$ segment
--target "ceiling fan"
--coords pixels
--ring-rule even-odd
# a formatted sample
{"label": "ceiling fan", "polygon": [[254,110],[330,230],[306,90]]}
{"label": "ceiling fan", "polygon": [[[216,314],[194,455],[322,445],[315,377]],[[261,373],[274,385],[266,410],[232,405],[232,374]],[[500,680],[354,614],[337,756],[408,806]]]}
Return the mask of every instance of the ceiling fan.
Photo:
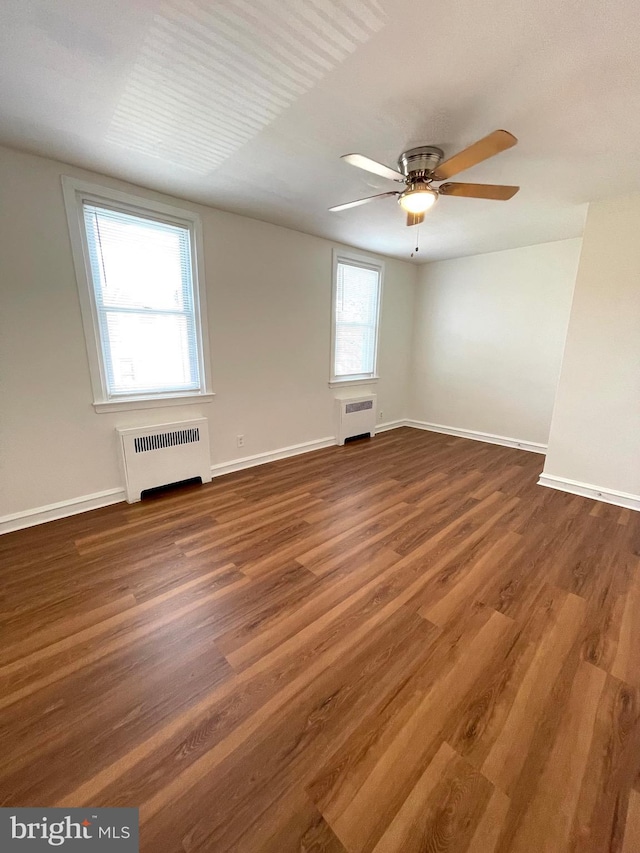
{"label": "ceiling fan", "polygon": [[[398,160],[399,171],[359,154],[344,154],[341,159],[357,167],[405,185],[405,190],[387,192],[330,207],[329,211],[340,211],[382,198],[395,196],[401,206],[407,213],[407,226],[418,225],[424,220],[425,214],[435,203],[441,195],[496,200],[509,200],[519,191],[518,186],[447,182],[449,178],[517,144],[517,138],[506,130],[496,130],[445,161],[443,149],[433,146],[422,146],[403,151]],[[432,185],[444,181],[438,187]]]}

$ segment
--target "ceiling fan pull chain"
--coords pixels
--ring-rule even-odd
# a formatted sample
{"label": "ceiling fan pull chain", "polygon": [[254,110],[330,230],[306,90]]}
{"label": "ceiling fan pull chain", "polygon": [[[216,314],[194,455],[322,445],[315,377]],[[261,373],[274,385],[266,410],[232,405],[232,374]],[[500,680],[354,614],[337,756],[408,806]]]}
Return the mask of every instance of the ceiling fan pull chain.
{"label": "ceiling fan pull chain", "polygon": [[411,257],[413,258],[415,254],[419,253],[419,242],[420,230],[420,226],[419,224],[416,230],[417,235],[416,240],[416,245],[415,250],[411,252]]}

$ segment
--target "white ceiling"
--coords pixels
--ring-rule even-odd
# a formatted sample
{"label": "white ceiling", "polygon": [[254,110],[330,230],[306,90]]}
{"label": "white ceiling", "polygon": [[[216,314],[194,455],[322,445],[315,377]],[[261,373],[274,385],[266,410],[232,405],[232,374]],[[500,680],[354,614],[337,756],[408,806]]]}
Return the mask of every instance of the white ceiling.
{"label": "white ceiling", "polygon": [[609,3],[592,0],[456,0],[440,4],[409,0],[221,0],[3,0],[0,16],[0,142],[84,166],[169,193],[389,255],[408,259],[417,230],[405,228],[403,215],[393,198],[334,214],[327,207],[397,186],[340,162],[340,154],[357,151],[394,166],[401,150],[420,144],[440,145],[447,156],[499,127],[518,135],[520,145],[457,177],[463,180],[521,185],[520,194],[507,203],[443,197],[421,226],[419,260],[453,257],[580,235],[587,201],[640,192],[640,72],[637,7],[632,0]]}

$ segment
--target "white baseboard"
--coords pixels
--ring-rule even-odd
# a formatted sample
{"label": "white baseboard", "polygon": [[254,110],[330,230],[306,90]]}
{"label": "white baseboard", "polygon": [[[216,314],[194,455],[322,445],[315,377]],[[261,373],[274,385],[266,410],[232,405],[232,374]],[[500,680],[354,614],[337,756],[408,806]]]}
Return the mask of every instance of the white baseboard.
{"label": "white baseboard", "polygon": [[91,510],[108,506],[125,500],[125,491],[121,488],[116,488],[47,505],[0,517],[0,534],[3,534],[81,513]]}
{"label": "white baseboard", "polygon": [[211,468],[212,476],[216,477],[289,457],[336,445],[336,438],[332,436],[320,439],[289,446],[277,450],[240,458],[227,462],[214,464]]}
{"label": "white baseboard", "polygon": [[542,473],[538,481],[539,485],[596,500],[635,510],[640,512],[640,495],[633,494],[559,477],[555,475]]}
{"label": "white baseboard", "polygon": [[540,443],[477,431],[409,419],[398,424],[424,430],[446,434],[464,438],[486,442],[542,454],[546,453],[547,445]]}
{"label": "white baseboard", "polygon": [[376,433],[378,433],[409,425],[406,420],[397,420],[389,422],[380,423],[375,426]]}

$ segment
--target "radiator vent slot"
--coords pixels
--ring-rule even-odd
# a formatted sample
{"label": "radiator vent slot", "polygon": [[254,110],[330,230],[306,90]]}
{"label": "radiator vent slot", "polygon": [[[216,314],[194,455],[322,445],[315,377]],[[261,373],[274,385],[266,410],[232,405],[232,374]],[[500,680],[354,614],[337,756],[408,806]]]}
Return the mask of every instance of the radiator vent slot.
{"label": "radiator vent slot", "polygon": [[161,449],[200,441],[200,433],[199,428],[192,428],[142,436],[134,439],[134,447],[135,453],[139,453],[148,451]]}
{"label": "radiator vent slot", "polygon": [[355,413],[356,412],[369,410],[373,409],[373,399],[369,399],[363,401],[347,403],[345,409],[347,414]]}

